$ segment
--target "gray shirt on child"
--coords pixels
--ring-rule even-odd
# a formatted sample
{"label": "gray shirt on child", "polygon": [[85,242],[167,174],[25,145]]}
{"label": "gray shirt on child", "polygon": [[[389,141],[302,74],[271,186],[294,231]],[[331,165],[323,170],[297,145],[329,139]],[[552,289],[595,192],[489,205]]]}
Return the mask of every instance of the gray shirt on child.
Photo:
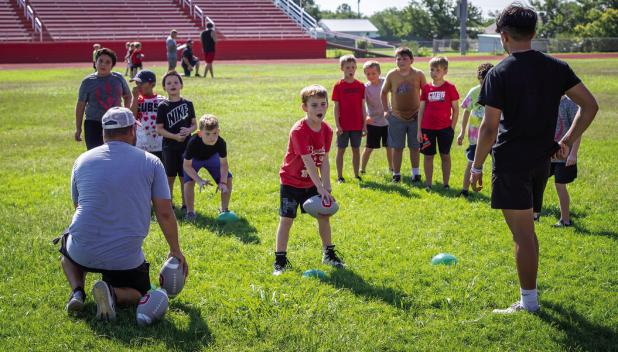
{"label": "gray shirt on child", "polygon": [[388,126],[388,121],[384,117],[384,109],[381,100],[381,92],[385,79],[386,78],[380,77],[380,81],[379,85],[372,85],[371,82],[365,82],[365,99],[367,107],[367,113],[371,120],[370,125],[377,126]]}
{"label": "gray shirt on child", "polygon": [[100,77],[95,73],[90,74],[83,79],[79,88],[78,101],[86,102],[85,116],[87,120],[101,121],[102,116],[109,108],[121,106],[122,97],[131,94],[128,84],[122,75],[113,71],[110,75],[104,77]]}
{"label": "gray shirt on child", "polygon": [[95,269],[114,270],[127,270],[135,268],[142,264],[144,260],[142,244],[149,231],[152,198],[171,199],[166,175],[162,163],[156,156],[121,141],[112,141],[81,154],[74,163],[71,179],[71,191],[73,202],[78,204],[70,227],[67,242],[67,251],[72,259],[83,266]]}

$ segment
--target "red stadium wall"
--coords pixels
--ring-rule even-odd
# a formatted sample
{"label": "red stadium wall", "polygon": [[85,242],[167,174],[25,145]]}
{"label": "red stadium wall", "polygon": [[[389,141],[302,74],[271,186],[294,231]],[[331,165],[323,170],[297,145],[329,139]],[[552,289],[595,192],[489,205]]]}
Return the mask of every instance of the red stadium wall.
{"label": "red stadium wall", "polygon": [[[263,59],[301,59],[324,58],[326,51],[326,41],[309,39],[286,39],[284,40],[222,40],[217,43],[217,53],[216,60]],[[90,62],[92,53],[92,42],[48,42],[30,43],[0,43],[0,63],[55,63]],[[165,41],[143,41],[142,45],[145,56],[144,61],[166,61],[166,52]],[[123,60],[125,53],[125,42],[100,41],[98,43],[115,51],[119,57],[119,61]],[[203,54],[200,41],[196,41],[193,48],[194,54],[203,60]]]}

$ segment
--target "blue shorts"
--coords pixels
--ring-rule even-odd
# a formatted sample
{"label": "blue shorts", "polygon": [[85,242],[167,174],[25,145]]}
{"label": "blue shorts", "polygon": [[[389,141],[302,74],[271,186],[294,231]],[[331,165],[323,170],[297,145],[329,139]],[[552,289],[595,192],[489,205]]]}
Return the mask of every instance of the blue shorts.
{"label": "blue shorts", "polygon": [[465,150],[466,157],[469,162],[473,162],[474,160],[476,149],[476,144],[472,145],[468,145],[470,146]]}
{"label": "blue shorts", "polygon": [[[194,170],[198,173],[201,168],[205,168],[209,173],[216,183],[216,184],[220,184],[220,168],[221,170],[220,161],[220,157],[218,153],[216,153],[208,159],[204,160],[192,159],[192,166]],[[186,182],[194,181],[185,171],[183,181]],[[228,171],[228,178],[232,178],[232,174]]]}

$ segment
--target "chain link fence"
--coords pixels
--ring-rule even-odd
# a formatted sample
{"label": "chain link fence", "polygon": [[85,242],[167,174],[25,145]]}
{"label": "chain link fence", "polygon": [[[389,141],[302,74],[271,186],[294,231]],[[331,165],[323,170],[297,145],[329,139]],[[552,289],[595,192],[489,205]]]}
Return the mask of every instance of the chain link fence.
{"label": "chain link fence", "polygon": [[[574,38],[572,39],[536,39],[532,41],[532,47],[537,50],[550,53],[581,52],[618,52],[618,38]],[[504,52],[500,40],[499,36],[490,36],[472,40],[466,40],[464,43],[466,51],[470,53],[475,53],[473,52],[500,54]],[[460,52],[461,41],[457,39],[436,39],[431,42],[417,42],[419,47],[427,48],[429,43],[431,43],[431,50],[433,55],[444,53]]]}

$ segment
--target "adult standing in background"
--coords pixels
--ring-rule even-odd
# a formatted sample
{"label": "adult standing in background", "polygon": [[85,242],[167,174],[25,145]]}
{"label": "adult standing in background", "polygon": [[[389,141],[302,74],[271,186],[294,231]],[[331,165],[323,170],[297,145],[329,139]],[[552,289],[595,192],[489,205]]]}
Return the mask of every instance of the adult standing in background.
{"label": "adult standing in background", "polygon": [[205,78],[210,71],[211,78],[214,78],[213,67],[213,63],[215,55],[215,50],[217,39],[213,24],[208,22],[206,30],[202,31],[200,36],[206,64],[204,74]]}
{"label": "adult standing in background", "polygon": [[177,63],[177,53],[178,49],[176,40],[177,36],[177,32],[174,28],[170,33],[170,36],[166,40],[167,57],[168,63],[168,71],[175,70]]}
{"label": "adult standing in background", "polygon": [[132,98],[132,95],[128,85],[121,73],[111,72],[116,63],[116,56],[115,52],[107,48],[103,48],[98,50],[95,56],[95,64],[96,72],[88,75],[82,81],[79,90],[78,100],[75,107],[76,127],[74,139],[78,142],[82,140],[82,126],[84,111],[87,119],[83,124],[86,145],[88,150],[94,148],[103,144],[103,133],[101,123],[101,118],[109,108],[121,106],[121,99],[124,100],[124,107],[130,107]]}

